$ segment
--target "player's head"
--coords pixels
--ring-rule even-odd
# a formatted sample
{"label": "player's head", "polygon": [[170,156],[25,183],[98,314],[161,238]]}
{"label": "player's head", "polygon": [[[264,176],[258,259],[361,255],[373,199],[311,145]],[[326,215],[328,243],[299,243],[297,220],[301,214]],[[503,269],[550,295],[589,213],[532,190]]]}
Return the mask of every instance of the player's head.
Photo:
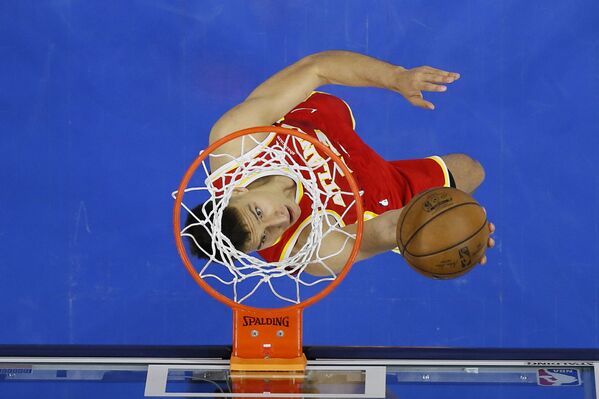
{"label": "player's head", "polygon": [[279,190],[272,190],[265,186],[260,186],[253,189],[241,188],[235,189],[227,208],[233,208],[241,218],[240,222],[247,227],[249,233],[244,252],[250,252],[270,247],[275,244],[281,235],[299,219],[301,210],[297,204],[287,195]]}
{"label": "player's head", "polygon": [[[221,224],[223,234],[228,237],[236,249],[248,253],[274,245],[283,232],[297,221],[300,215],[300,208],[295,202],[282,193],[265,189],[258,188],[250,190],[246,188],[238,188],[233,192],[228,206],[224,209]],[[198,245],[196,245],[190,237],[191,251],[193,255],[203,258],[207,258],[206,252],[211,253],[212,233],[198,223],[198,219],[203,219],[205,214],[210,214],[214,205],[212,200],[193,208],[193,215],[189,214],[185,226],[193,226],[186,228],[186,232],[193,235]]]}
{"label": "player's head", "polygon": [[[198,257],[207,259],[212,251],[212,232],[205,227],[199,224],[199,220],[204,220],[206,215],[210,215],[215,205],[219,200],[208,201],[195,207],[187,217],[186,222],[186,233],[191,234],[193,238],[189,237],[190,250],[193,255]],[[241,223],[241,216],[235,208],[227,207],[223,211],[221,225],[222,232],[231,242],[236,249],[243,251],[249,236],[249,231],[245,225]],[[217,247],[215,257],[219,260],[224,260],[221,253]]]}

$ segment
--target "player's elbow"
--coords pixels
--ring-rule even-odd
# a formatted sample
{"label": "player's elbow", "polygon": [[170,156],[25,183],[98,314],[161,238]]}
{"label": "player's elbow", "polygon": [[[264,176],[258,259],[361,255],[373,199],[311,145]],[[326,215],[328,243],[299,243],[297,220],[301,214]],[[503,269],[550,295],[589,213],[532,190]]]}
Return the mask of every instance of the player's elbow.
{"label": "player's elbow", "polygon": [[334,57],[334,51],[324,51],[309,55],[301,59],[298,64],[302,65],[303,69],[309,72],[311,75],[316,77],[318,81],[317,83],[317,87],[333,83],[331,79],[327,76],[331,75],[327,71],[329,62],[332,57]]}

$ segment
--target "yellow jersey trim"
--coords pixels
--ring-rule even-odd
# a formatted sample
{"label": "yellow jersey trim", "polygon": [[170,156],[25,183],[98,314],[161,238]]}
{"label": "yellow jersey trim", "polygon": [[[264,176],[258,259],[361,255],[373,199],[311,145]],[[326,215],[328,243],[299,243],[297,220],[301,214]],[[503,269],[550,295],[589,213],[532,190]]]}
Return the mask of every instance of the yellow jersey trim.
{"label": "yellow jersey trim", "polygon": [[429,156],[431,157],[427,157],[427,159],[431,159],[437,162],[441,169],[442,169],[444,176],[445,184],[444,182],[444,187],[450,187],[450,181],[448,169],[445,163],[441,157],[437,156]]}
{"label": "yellow jersey trim", "polygon": [[[311,221],[311,216],[309,216],[301,222],[301,223],[298,227],[293,233],[283,248],[280,255],[279,262],[288,257],[295,246],[300,235],[304,229]],[[338,213],[331,210],[326,210],[326,213],[334,217],[338,223],[340,227],[346,226],[341,217]]]}

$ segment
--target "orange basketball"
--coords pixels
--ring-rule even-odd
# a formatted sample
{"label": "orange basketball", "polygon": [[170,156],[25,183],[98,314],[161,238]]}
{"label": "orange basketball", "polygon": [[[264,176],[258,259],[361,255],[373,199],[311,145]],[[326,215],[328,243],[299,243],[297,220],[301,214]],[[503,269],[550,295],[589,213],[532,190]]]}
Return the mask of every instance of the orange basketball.
{"label": "orange basketball", "polygon": [[482,207],[468,194],[458,189],[447,187],[441,187],[428,190],[413,198],[403,210],[397,224],[397,240],[399,249],[407,263],[420,273],[428,277],[439,279],[448,279],[457,277],[464,274],[474,267],[481,259],[485,252],[489,235],[486,216]]}

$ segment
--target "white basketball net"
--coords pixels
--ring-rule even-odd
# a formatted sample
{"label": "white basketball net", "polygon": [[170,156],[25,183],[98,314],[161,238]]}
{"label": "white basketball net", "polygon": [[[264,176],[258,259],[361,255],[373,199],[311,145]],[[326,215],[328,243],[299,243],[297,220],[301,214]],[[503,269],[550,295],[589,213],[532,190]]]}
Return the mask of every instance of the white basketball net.
{"label": "white basketball net", "polygon": [[[203,206],[201,215],[196,215],[191,211],[197,204],[189,207],[183,200],[182,207],[197,221],[181,229],[181,237],[188,237],[208,258],[201,268],[196,267],[199,277],[232,287],[232,299],[238,303],[242,303],[263,287],[267,287],[275,297],[285,302],[298,303],[307,298],[302,298],[302,287],[308,287],[335,280],[338,276],[326,263],[327,259],[339,255],[346,245],[353,245],[355,236],[341,229],[343,223],[340,219],[327,217],[327,206],[333,197],[342,195],[348,205],[341,218],[355,205],[354,193],[320,187],[316,172],[324,168],[330,171],[333,182],[341,171],[330,158],[324,158],[314,151],[314,146],[309,142],[290,135],[285,136],[284,143],[267,146],[249,135],[241,136],[242,144],[242,154],[247,143],[258,147],[237,158],[227,154],[209,155],[195,171],[196,175],[202,171],[207,177],[203,185],[185,188],[185,193],[196,191],[206,191],[210,196],[208,200],[213,203],[213,208],[208,214]],[[235,187],[259,173],[265,172],[288,176],[303,185],[304,195],[308,195],[312,203],[312,211],[309,223],[310,232],[306,241],[292,256],[277,262],[268,262],[237,250],[221,230],[221,222],[223,211],[228,204]],[[319,256],[321,246],[328,236],[334,232],[345,235],[344,244],[324,257]],[[231,170],[216,177],[210,175],[208,157],[224,157],[227,162],[232,161],[234,166]],[[212,237],[211,250],[207,251],[201,248],[193,235],[188,232],[194,226],[202,226],[207,229]],[[274,285],[275,279],[288,279],[293,282],[294,292],[283,292]],[[304,271],[311,264],[319,265],[326,275],[315,278]],[[296,162],[288,153],[289,148],[301,157],[301,163]],[[238,286],[250,283],[252,288],[243,290],[250,292],[241,293]],[[217,248],[222,257],[222,261],[216,257]],[[176,199],[177,190],[171,194]]]}

